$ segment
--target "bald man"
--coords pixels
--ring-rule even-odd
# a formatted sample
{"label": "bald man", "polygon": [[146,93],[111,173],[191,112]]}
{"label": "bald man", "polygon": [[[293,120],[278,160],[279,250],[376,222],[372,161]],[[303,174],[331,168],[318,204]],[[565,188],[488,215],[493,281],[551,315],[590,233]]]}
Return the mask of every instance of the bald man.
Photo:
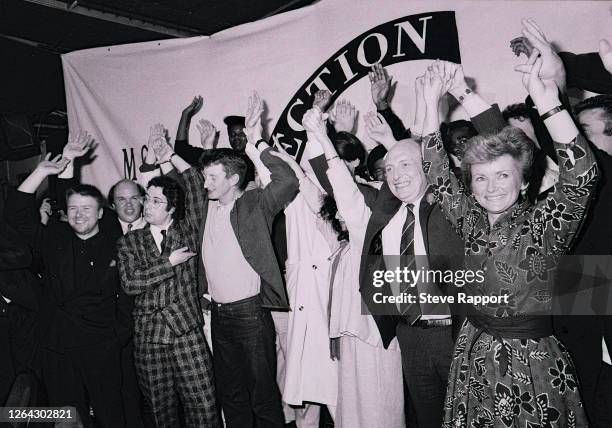
{"label": "bald man", "polygon": [[124,234],[132,230],[142,229],[146,224],[142,216],[142,202],[144,195],[144,189],[137,183],[131,180],[123,179],[116,183],[110,190],[108,199],[111,206],[115,211]]}
{"label": "bald man", "polygon": [[[446,271],[461,269],[463,260],[463,243],[428,195],[429,191],[423,170],[420,145],[413,140],[407,139],[394,144],[384,158],[386,181],[378,193],[367,227],[360,270],[360,290],[364,301],[373,315],[386,348],[397,335],[402,355],[402,367],[410,404],[409,421],[414,419],[417,427],[440,426],[454,342],[453,335],[453,322],[458,323],[458,315],[451,315],[451,309],[446,305],[434,308],[429,305],[412,305],[406,313],[406,306],[376,304],[375,294],[381,292],[388,295],[406,291],[406,284],[396,283],[374,284],[375,271],[389,271],[408,266],[410,270],[423,269]],[[442,295],[453,289],[452,284],[437,284],[420,282],[415,285],[419,293]],[[416,264],[412,264],[410,255],[417,255]]]}

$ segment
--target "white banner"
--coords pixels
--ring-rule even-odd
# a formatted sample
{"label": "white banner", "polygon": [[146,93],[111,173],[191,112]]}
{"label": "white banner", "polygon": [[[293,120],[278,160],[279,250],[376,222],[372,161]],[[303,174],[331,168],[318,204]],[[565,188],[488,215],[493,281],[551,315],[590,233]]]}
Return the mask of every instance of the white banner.
{"label": "white banner", "polygon": [[[70,130],[84,129],[93,134],[98,144],[95,160],[82,168],[83,182],[97,185],[105,193],[115,181],[125,177],[133,178],[142,162],[142,152],[152,123],[161,122],[175,135],[181,112],[198,93],[204,97],[204,108],[194,119],[205,118],[213,122],[221,132],[221,146],[228,145],[223,119],[226,115],[244,115],[249,94],[256,89],[267,103],[266,127],[270,135],[287,145],[291,153],[299,152],[302,137],[299,124],[300,115],[309,102],[308,93],[326,86],[334,93],[334,98],[348,98],[361,111],[356,135],[368,146],[373,145],[364,132],[361,117],[373,108],[367,76],[367,64],[381,61],[397,82],[392,107],[408,127],[412,122],[414,81],[432,58],[461,60],[467,77],[473,78],[479,91],[488,101],[499,103],[502,108],[511,103],[521,101],[526,95],[514,66],[524,61],[524,57],[516,58],[509,49],[509,41],[520,35],[520,18],[533,17],[546,34],[560,49],[578,53],[596,51],[600,37],[612,41],[611,2],[587,1],[435,1],[379,0],[323,0],[311,6],[227,30],[209,37],[175,39],[78,51],[62,56]],[[189,141],[196,146],[200,138],[193,122]],[[459,110],[453,118],[462,116]]]}

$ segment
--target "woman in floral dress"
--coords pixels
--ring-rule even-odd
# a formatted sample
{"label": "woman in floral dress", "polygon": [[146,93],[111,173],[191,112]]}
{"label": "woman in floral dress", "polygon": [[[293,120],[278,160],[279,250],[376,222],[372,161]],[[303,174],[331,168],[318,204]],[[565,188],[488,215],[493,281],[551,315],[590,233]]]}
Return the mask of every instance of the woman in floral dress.
{"label": "woman in floral dress", "polygon": [[507,296],[507,303],[480,305],[470,311],[457,340],[450,374],[444,413],[443,427],[582,427],[587,425],[573,366],[568,353],[553,335],[550,314],[555,266],[558,257],[567,252],[580,224],[597,176],[597,168],[593,155],[568,112],[562,109],[555,83],[538,77],[542,64],[536,53],[530,58],[531,72],[522,79],[553,139],[560,163],[559,181],[545,199],[532,206],[520,193],[525,189],[533,156],[532,144],[520,130],[508,127],[495,134],[474,137],[467,142],[462,164],[463,182],[471,187],[468,193],[449,169],[449,163],[439,134],[438,101],[447,89],[471,113],[485,102],[467,87],[461,67],[451,63],[436,63],[427,71],[424,81],[424,95],[428,111],[423,132],[424,168],[429,183],[433,186],[439,205],[465,241],[465,270],[484,271],[485,282],[467,285],[464,291],[470,295]]}

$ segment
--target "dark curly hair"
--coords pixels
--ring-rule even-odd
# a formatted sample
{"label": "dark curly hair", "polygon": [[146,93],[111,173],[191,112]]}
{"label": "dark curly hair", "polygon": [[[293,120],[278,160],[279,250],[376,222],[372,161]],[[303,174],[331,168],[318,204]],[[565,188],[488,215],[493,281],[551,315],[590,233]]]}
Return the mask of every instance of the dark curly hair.
{"label": "dark curly hair", "polygon": [[577,116],[584,111],[594,109],[601,109],[603,114],[602,115],[604,122],[604,134],[607,136],[612,136],[612,95],[608,94],[602,94],[604,95],[599,95],[588,98],[580,102],[573,107],[575,115]]}
{"label": "dark curly hair", "polygon": [[166,176],[159,176],[151,179],[147,185],[147,189],[153,186],[161,188],[163,194],[167,199],[166,211],[170,211],[171,207],[175,209],[172,215],[174,221],[182,220],[185,216],[185,193],[183,189],[176,180],[173,179]]}
{"label": "dark curly hair", "polygon": [[217,164],[222,165],[227,178],[228,178],[235,174],[239,176],[238,187],[240,190],[244,190],[247,184],[246,180],[247,170],[246,154],[239,153],[232,149],[226,148],[218,148],[204,151],[197,164],[202,172],[206,167]]}
{"label": "dark curly hair", "polygon": [[333,230],[337,233],[337,237],[338,241],[349,240],[349,234],[348,230],[343,229],[340,220],[337,219],[336,216],[338,209],[334,198],[329,195],[325,195],[323,199],[323,203],[320,209],[319,213],[322,218],[327,221],[331,224]]}
{"label": "dark curly hair", "polygon": [[530,118],[530,112],[531,108],[524,103],[516,103],[507,106],[503,111],[502,116],[507,123],[509,119],[522,117],[523,118]]}

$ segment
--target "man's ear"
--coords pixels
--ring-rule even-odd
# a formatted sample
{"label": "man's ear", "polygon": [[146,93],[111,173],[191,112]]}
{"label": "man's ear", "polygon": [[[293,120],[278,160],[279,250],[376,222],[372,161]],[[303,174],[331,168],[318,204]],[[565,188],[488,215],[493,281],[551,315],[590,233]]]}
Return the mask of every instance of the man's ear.
{"label": "man's ear", "polygon": [[173,207],[169,210],[167,211],[171,214],[169,215],[173,215],[173,214],[175,211],[176,210],[175,207]]}
{"label": "man's ear", "polygon": [[238,174],[233,174],[229,179],[231,184],[234,186],[237,186],[240,180],[240,178]]}
{"label": "man's ear", "polygon": [[101,219],[103,216],[104,211],[103,208],[99,208],[98,211],[98,219]]}

